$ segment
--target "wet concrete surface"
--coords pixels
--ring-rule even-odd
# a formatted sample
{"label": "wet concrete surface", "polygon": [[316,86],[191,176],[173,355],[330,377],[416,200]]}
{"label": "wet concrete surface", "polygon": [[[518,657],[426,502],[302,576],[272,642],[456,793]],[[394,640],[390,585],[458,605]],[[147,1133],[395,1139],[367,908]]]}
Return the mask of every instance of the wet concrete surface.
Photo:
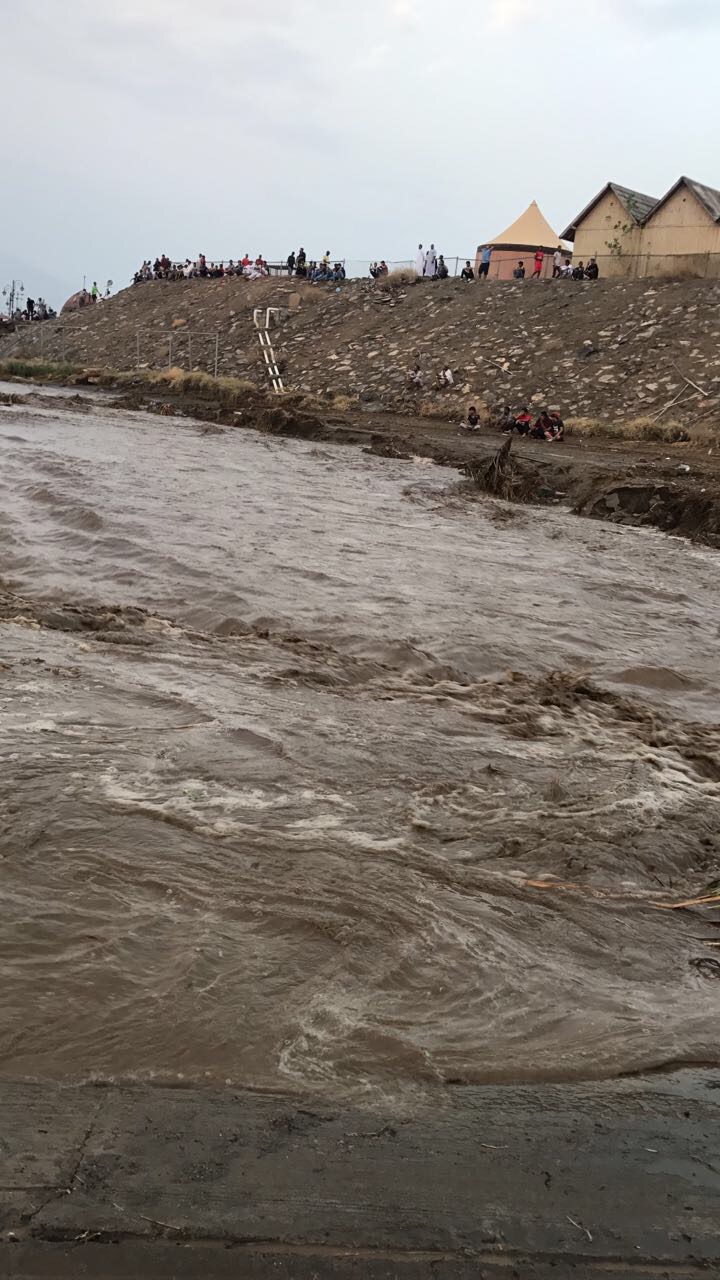
{"label": "wet concrete surface", "polygon": [[448,1089],[445,1102],[400,1121],[389,1112],[265,1094],[172,1089],[4,1084],[0,1154],[0,1271],[7,1276],[284,1276],[449,1277],[512,1276],[540,1278],[601,1274],[616,1277],[715,1274],[720,1261],[717,1212],[720,1172],[717,1145],[720,1076],[717,1072],[689,1071],[593,1085]]}

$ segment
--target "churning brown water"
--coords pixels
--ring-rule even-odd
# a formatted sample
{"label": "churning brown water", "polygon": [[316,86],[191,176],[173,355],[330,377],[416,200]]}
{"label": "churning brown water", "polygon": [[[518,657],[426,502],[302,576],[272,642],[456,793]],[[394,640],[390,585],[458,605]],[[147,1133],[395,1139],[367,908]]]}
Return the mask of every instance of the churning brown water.
{"label": "churning brown water", "polygon": [[[448,471],[240,432],[206,434],[196,425],[99,409],[96,415],[13,407],[0,415],[0,574],[27,602],[8,608],[2,626],[0,1071],[34,1077],[175,1079],[395,1096],[444,1081],[588,1076],[718,1056],[717,986],[706,942],[712,923],[651,906],[699,890],[718,874],[718,555],[657,534],[590,523],[562,512],[467,500]],[[580,888],[541,889],[525,882],[550,876]]]}

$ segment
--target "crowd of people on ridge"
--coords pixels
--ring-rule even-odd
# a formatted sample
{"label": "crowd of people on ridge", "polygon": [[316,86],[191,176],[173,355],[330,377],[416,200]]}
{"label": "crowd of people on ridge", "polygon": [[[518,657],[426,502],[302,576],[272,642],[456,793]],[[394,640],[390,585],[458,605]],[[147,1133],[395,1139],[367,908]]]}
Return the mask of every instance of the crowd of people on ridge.
{"label": "crowd of people on ridge", "polygon": [[[145,260],[133,276],[133,283],[138,284],[145,281],[167,279],[174,280],[202,278],[246,277],[252,279],[270,276],[270,267],[261,253],[253,260],[247,252],[241,259],[208,263],[205,253],[200,253],[195,261],[188,258],[183,262],[172,262],[165,253],[154,260]],[[314,282],[327,281],[340,281],[346,278],[345,268],[342,262],[331,262],[329,249],[319,261],[307,259],[306,251],[301,247],[296,255],[294,250],[288,255],[285,264],[274,264],[273,269]]]}
{"label": "crowd of people on ridge", "polygon": [[56,318],[56,312],[41,296],[36,301],[31,297],[27,297],[24,308],[16,307],[10,319],[19,322],[27,322],[42,321]]}
{"label": "crowd of people on ridge", "polygon": [[[188,258],[183,262],[172,262],[165,253],[153,261],[146,259],[134,274],[133,282],[137,284],[148,280],[234,277],[261,278],[270,275],[271,269],[261,253],[253,260],[247,252],[241,259],[209,263],[202,252],[195,261]],[[273,264],[272,271],[308,280],[313,283],[326,282],[339,283],[347,278],[343,261],[332,261],[328,249],[320,260],[308,260],[306,252],[302,246],[297,253],[293,250],[284,263]],[[598,280],[599,268],[595,259],[575,264],[559,245],[553,254],[552,279]],[[443,254],[437,253],[433,243],[426,250],[419,244],[415,260],[416,279],[443,280],[449,278],[450,273]],[[479,247],[476,267],[467,259],[459,278],[467,283],[488,278],[495,246],[488,244]],[[546,253],[542,248],[537,248],[532,259],[531,279],[541,279],[544,273]],[[389,275],[388,263],[384,260],[370,262],[368,275],[374,280],[381,280]],[[519,259],[512,273],[513,280],[524,280],[528,274],[525,259]]]}
{"label": "crowd of people on ridge", "polygon": [[[571,258],[558,246],[553,255],[552,279],[567,278],[578,280],[597,280],[599,276],[599,268],[595,258],[591,258],[586,265],[581,261],[573,265]],[[478,248],[480,259],[478,264],[477,279],[488,278],[494,248],[492,245],[485,245]],[[541,247],[534,252],[531,279],[541,279],[543,275],[546,255]],[[522,280],[526,278],[525,259],[519,259],[512,273],[513,280]],[[475,272],[468,259],[461,273],[461,279],[468,282],[475,279]]]}

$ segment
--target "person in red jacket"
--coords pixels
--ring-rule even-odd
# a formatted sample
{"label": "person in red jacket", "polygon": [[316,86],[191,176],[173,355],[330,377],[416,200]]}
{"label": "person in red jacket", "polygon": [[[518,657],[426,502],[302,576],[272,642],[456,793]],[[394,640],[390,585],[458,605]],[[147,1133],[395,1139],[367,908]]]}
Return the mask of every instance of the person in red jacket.
{"label": "person in red jacket", "polygon": [[538,248],[534,256],[534,268],[531,279],[540,278],[542,274],[544,262],[544,252],[542,248]]}

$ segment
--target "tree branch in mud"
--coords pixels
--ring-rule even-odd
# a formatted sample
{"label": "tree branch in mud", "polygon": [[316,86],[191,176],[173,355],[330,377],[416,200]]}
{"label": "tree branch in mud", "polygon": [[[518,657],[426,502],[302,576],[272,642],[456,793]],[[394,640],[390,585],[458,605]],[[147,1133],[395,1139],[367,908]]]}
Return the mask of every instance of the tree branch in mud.
{"label": "tree branch in mud", "polygon": [[508,436],[489,464],[471,461],[466,464],[462,470],[473,482],[477,487],[488,493],[507,500],[518,500],[524,498],[527,482],[520,474],[511,455],[512,436]]}

